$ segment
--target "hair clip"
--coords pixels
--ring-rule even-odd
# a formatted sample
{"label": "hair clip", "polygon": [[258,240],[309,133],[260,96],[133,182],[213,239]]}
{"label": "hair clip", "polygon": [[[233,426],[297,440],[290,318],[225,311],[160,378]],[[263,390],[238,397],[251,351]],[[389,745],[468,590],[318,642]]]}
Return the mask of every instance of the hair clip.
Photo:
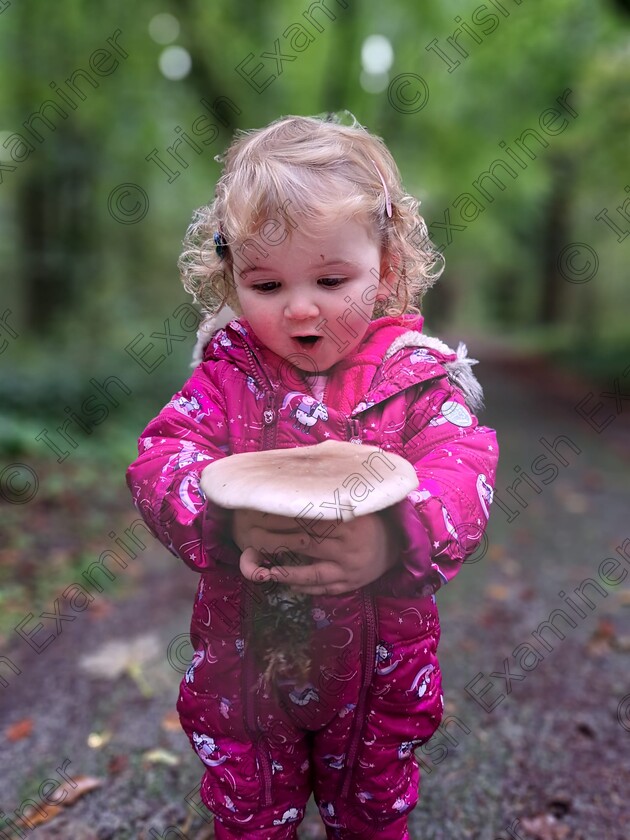
{"label": "hair clip", "polygon": [[223,235],[220,231],[216,231],[213,236],[213,240],[215,244],[215,249],[217,254],[220,259],[224,259],[227,254],[228,247],[225,239]]}
{"label": "hair clip", "polygon": [[352,112],[346,109],[335,112],[329,111],[316,115],[315,119],[323,120],[322,121],[353,128],[362,127]]}
{"label": "hair clip", "polygon": [[383,186],[384,193],[385,197],[387,217],[392,218],[392,206],[387,186],[382,174],[378,167],[373,159],[370,159],[375,168],[378,175]]}

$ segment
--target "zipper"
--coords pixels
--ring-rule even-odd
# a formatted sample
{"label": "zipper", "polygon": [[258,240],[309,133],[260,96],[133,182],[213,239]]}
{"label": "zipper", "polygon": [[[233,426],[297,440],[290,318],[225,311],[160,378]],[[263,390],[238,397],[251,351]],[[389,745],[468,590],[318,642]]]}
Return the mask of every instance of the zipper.
{"label": "zipper", "polygon": [[361,431],[360,425],[359,421],[355,418],[349,418],[347,422],[348,422],[347,434],[347,438],[349,442],[357,444],[362,444]]}
{"label": "zipper", "polygon": [[[256,753],[263,780],[262,805],[267,806],[273,805],[272,786],[272,770],[270,754],[266,737],[259,729],[256,712],[256,671],[251,651],[246,648],[242,676],[242,692],[245,699],[245,725],[249,735],[256,746]],[[252,618],[251,598],[245,586],[244,591],[243,618],[245,627],[250,627]]]}
{"label": "zipper", "polygon": [[[242,694],[244,698],[245,710],[245,726],[256,747],[256,754],[263,781],[262,806],[269,806],[273,804],[272,785],[272,765],[269,747],[266,736],[259,728],[256,707],[257,694],[255,682],[257,674],[252,653],[247,645],[243,667]],[[261,450],[274,449],[277,432],[275,397],[273,390],[266,390],[265,405],[263,411],[263,437]],[[253,614],[251,594],[248,587],[243,588],[243,637],[251,640]]]}
{"label": "zipper", "polygon": [[[256,364],[256,360],[249,346],[244,342],[244,347],[248,357],[252,377],[263,392],[268,389],[273,391],[274,388],[270,378],[262,364],[258,365]],[[266,385],[259,380],[258,373],[261,370],[266,380]]]}
{"label": "zipper", "polygon": [[366,711],[367,697],[371,684],[375,667],[375,658],[377,630],[377,618],[373,595],[367,586],[362,592],[362,608],[365,630],[363,636],[362,656],[363,658],[361,688],[357,705],[350,744],[346,757],[344,775],[341,782],[339,796],[344,799],[347,797],[352,777],[352,772],[359,748],[366,717]]}
{"label": "zipper", "polygon": [[275,395],[272,391],[267,391],[265,405],[263,412],[263,421],[264,425],[263,432],[263,450],[273,449],[275,444],[275,440],[277,428],[276,422]]}

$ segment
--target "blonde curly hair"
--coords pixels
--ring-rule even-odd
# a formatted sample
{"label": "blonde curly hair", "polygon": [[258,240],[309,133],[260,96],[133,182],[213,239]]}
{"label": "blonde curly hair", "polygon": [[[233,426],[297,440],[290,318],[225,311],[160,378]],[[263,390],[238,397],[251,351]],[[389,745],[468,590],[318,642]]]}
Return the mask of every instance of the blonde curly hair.
{"label": "blonde curly hair", "polygon": [[[377,301],[374,316],[419,313],[418,304],[443,271],[443,256],[430,242],[426,223],[418,211],[419,201],[404,191],[398,167],[382,139],[370,133],[351,116],[352,125],[343,125],[335,114],[325,117],[285,116],[258,130],[237,131],[231,145],[220,159],[225,165],[212,203],[197,209],[185,235],[182,253],[178,262],[182,283],[207,315],[214,315],[226,304],[240,315],[233,274],[237,249],[267,225],[287,227],[288,204],[304,224],[300,227],[314,237],[323,227],[353,219],[367,222],[386,250],[395,279],[386,300]],[[215,236],[219,232],[224,247],[217,248]]]}

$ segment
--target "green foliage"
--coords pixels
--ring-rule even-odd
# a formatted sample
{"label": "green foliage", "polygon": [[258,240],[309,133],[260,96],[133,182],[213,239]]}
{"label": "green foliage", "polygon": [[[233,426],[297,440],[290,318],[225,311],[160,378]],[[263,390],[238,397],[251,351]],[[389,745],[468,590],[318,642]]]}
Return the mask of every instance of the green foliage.
{"label": "green foliage", "polygon": [[[181,240],[194,208],[211,199],[220,167],[214,158],[227,148],[233,129],[254,128],[287,113],[311,114],[346,108],[386,140],[398,162],[407,188],[419,196],[434,239],[446,245],[447,272],[425,304],[438,321],[483,329],[534,328],[547,317],[555,330],[582,331],[587,299],[596,338],[623,331],[621,314],[630,305],[630,291],[622,279],[625,246],[595,214],[605,207],[624,230],[630,225],[616,210],[628,198],[624,176],[630,120],[626,94],[629,80],[628,25],[605,0],[552,0],[542,5],[506,0],[491,7],[476,2],[378,3],[373,0],[312,4],[295,0],[263,5],[247,0],[212,3],[189,0],[159,8],[145,0],[131,5],[118,0],[97,8],[83,0],[63,0],[52,15],[43,0],[27,4],[11,3],[0,16],[0,104],[2,111],[0,161],[16,168],[0,184],[0,254],[9,282],[3,293],[19,335],[2,355],[2,409],[20,417],[52,415],[87,398],[90,377],[113,374],[133,379],[134,402],[159,407],[187,372],[187,353],[175,354],[151,377],[129,365],[123,349],[140,331],[154,331],[182,298],[176,266]],[[431,94],[419,111],[393,107],[391,90],[369,93],[361,84],[361,44],[374,32],[388,36],[395,52],[388,82],[406,73],[422,77]],[[157,64],[166,46],[152,41],[147,26],[156,13],[167,11],[176,17],[181,27],[174,44],[187,49],[193,61],[190,73],[180,81],[164,78]],[[601,269],[587,294],[549,269],[564,240],[588,243],[601,257]],[[500,172],[503,186],[487,182],[478,217],[463,224],[454,202],[465,192],[480,197],[473,183],[498,159],[513,165],[516,177]],[[129,225],[111,212],[112,193],[120,184],[137,184],[147,198],[146,215]],[[540,116],[570,89],[568,101],[576,113],[561,132],[542,134]],[[523,169],[507,157],[502,142],[511,147],[530,128],[542,135],[547,146],[534,144]],[[28,449],[30,431],[3,423],[0,435],[8,452]],[[26,137],[31,150],[20,163],[10,157],[18,148],[6,139],[17,131]],[[439,224],[447,211],[463,227],[446,244]],[[94,85],[79,77],[77,94],[67,83],[78,70],[91,74]],[[55,103],[46,113],[51,125],[31,120],[46,101]],[[551,283],[562,303],[549,310],[544,298]],[[170,155],[179,133],[186,132],[198,148],[179,140],[179,150]],[[137,194],[122,199],[122,211],[132,214]],[[99,49],[112,53],[99,75]],[[192,129],[203,117],[207,131],[202,137]],[[285,58],[278,66],[272,57],[277,43]],[[556,176],[564,166],[571,174],[564,182]],[[436,42],[446,60],[429,46]],[[36,124],[40,140],[28,128]]]}

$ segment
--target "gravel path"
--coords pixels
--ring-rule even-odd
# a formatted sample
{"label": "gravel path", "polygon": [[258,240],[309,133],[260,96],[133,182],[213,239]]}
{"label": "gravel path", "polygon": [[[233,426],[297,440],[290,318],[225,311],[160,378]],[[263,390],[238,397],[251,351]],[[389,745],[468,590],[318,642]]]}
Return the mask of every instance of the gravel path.
{"label": "gravel path", "polygon": [[[412,840],[508,840],[621,840],[628,837],[630,769],[629,596],[619,578],[630,563],[630,541],[627,562],[614,550],[630,537],[628,463],[628,407],[599,434],[573,410],[588,388],[572,382],[561,400],[536,387],[536,367],[518,368],[503,358],[501,366],[488,362],[478,367],[489,408],[479,419],[498,429],[501,460],[496,492],[505,509],[494,506],[487,543],[439,598],[443,627],[441,650],[447,704],[445,724],[418,755],[424,769],[421,802],[410,818]],[[125,585],[115,599],[105,593],[60,627],[61,632],[39,655],[15,635],[5,653],[22,673],[3,672],[11,685],[0,689],[4,770],[0,784],[0,807],[10,816],[33,796],[46,816],[52,807],[40,798],[53,788],[44,781],[83,776],[96,777],[103,784],[34,830],[37,837],[82,840],[176,837],[203,840],[213,837],[212,826],[196,803],[201,767],[172,716],[182,664],[189,652],[184,640],[197,577],[153,542],[119,574]],[[535,476],[533,462],[547,451],[541,437],[551,444],[562,434],[569,442],[558,448],[567,465],[550,458],[556,468]],[[322,838],[321,822],[311,809],[300,830],[300,838]],[[523,470],[541,491],[521,483],[521,502],[506,490]],[[34,722],[30,735],[7,729],[27,718]],[[536,636],[540,623],[553,618],[562,638],[549,629]],[[615,412],[610,397],[599,417]]]}

